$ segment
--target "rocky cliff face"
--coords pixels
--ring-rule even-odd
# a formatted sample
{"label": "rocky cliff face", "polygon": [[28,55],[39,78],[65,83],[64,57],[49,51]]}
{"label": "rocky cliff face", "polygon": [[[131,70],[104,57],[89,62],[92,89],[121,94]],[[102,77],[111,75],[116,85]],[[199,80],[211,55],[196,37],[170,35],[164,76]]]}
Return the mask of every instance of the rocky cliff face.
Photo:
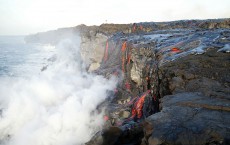
{"label": "rocky cliff face", "polygon": [[[230,126],[229,122],[230,116],[230,56],[230,19],[221,19],[219,20],[192,20],[156,23],[151,22],[143,23],[118,25],[112,24],[104,24],[100,26],[90,26],[80,25],[72,29],[80,34],[82,41],[81,46],[82,52],[82,56],[89,67],[89,71],[103,75],[107,77],[116,76],[119,78],[120,82],[113,94],[113,98],[110,102],[106,102],[107,108],[107,112],[112,118],[113,126],[106,127],[103,133],[98,133],[88,144],[108,144],[113,145],[117,144],[168,145],[186,144],[203,145],[225,145],[230,144]],[[120,126],[115,123],[128,118],[132,115],[129,107],[123,107],[135,97],[149,90],[149,95],[153,100],[153,106],[144,117],[145,118],[134,123],[134,127],[128,131],[124,131],[127,126]],[[29,38],[37,38],[39,34]]]}
{"label": "rocky cliff face", "polygon": [[198,145],[209,144],[229,144],[229,138],[230,132],[229,128],[230,110],[230,104],[229,100],[230,96],[229,79],[229,71],[230,65],[229,60],[230,56],[229,53],[223,53],[217,52],[217,49],[211,49],[201,55],[190,55],[172,62],[160,67],[160,78],[161,82],[160,92],[162,97],[160,103],[161,112],[153,115],[146,119],[145,134],[145,143],[150,145],[163,144],[194,144]]}
{"label": "rocky cliff face", "polygon": [[[150,115],[143,123],[143,133],[141,128],[136,135],[137,138],[145,133],[141,141],[121,133],[114,133],[117,142],[111,140],[111,142],[107,140],[105,144],[137,144],[150,145],[173,144],[229,144],[230,128],[229,130],[230,104],[229,100],[230,94],[230,74],[230,56],[229,52],[230,46],[230,33],[229,29],[230,23],[229,19],[224,20],[190,21],[180,21],[165,23],[138,23],[135,31],[132,33],[132,26],[129,31],[115,33],[104,42],[104,53],[100,67],[96,72],[104,75],[108,77],[115,72],[120,71],[123,75],[123,79],[113,104],[124,104],[134,97],[150,89],[152,96],[156,96],[158,105],[156,110],[160,112]],[[123,114],[119,117],[124,117],[125,110],[119,110],[117,113]],[[90,144],[103,144],[103,140],[101,143],[95,142]],[[127,83],[130,85],[127,91]]]}

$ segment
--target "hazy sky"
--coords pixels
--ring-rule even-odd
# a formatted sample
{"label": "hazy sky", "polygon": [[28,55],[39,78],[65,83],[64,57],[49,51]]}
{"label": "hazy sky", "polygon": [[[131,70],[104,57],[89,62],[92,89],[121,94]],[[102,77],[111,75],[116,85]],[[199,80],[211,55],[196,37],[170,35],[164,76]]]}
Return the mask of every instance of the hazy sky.
{"label": "hazy sky", "polygon": [[0,0],[0,35],[12,35],[27,34],[54,29],[62,27],[66,27],[75,26],[83,23],[87,25],[99,25],[103,23],[131,23],[135,22],[158,21],[167,21],[185,19],[199,19],[222,18],[230,18],[230,0]]}

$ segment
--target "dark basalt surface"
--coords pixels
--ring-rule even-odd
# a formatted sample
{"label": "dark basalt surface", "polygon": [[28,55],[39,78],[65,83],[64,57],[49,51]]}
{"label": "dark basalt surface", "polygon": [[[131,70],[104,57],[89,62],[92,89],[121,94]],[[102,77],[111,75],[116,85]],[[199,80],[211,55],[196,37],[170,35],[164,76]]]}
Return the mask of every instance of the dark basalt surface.
{"label": "dark basalt surface", "polygon": [[[113,145],[117,144],[130,145],[182,145],[186,144],[197,145],[226,145],[230,144],[230,80],[230,19],[217,19],[215,20],[192,20],[154,23],[154,22],[137,23],[135,31],[133,31],[133,24],[104,24],[100,26],[89,26],[81,25],[67,30],[72,32],[80,34],[82,41],[81,47],[84,60],[86,61],[90,71],[107,77],[116,76],[120,80],[116,91],[110,93],[110,98],[100,105],[107,108],[106,114],[110,116],[115,123],[112,125],[105,124],[105,130],[98,132],[86,145]],[[126,124],[120,126],[115,124],[131,116],[131,108],[126,106],[127,102],[149,90],[150,90],[150,96],[155,96],[156,100],[154,104],[155,109],[150,116],[146,116],[140,120],[134,122],[134,127],[128,130],[123,129]],[[41,33],[27,37],[27,41],[32,42],[36,41],[45,42],[47,33]],[[54,35],[57,40],[60,39],[56,34],[61,30],[47,32],[50,35]],[[123,43],[126,43],[126,49],[122,50]],[[84,57],[85,56],[90,56],[90,58]]]}
{"label": "dark basalt surface", "polygon": [[[140,23],[137,25],[143,25],[144,29],[129,33],[117,33],[108,39],[108,60],[101,62],[101,67],[96,71],[108,77],[116,70],[123,71],[123,79],[120,85],[119,91],[112,103],[108,107],[109,109],[113,105],[124,105],[135,96],[139,95],[147,90],[151,90],[151,95],[155,95],[159,101],[159,112],[148,117],[143,121],[139,121],[138,126],[144,130],[135,131],[131,129],[128,136],[121,131],[115,142],[108,143],[108,138],[106,144],[135,144],[150,145],[173,144],[192,144],[196,145],[219,144],[229,144],[230,123],[228,123],[230,118],[230,80],[230,60],[229,47],[230,41],[229,20],[214,24],[209,21],[199,23],[196,21],[183,21],[166,23],[167,25],[161,27],[151,23]],[[123,53],[121,49],[124,42],[128,43],[127,44],[126,54],[131,55],[131,60],[129,64],[128,61],[122,62]],[[119,108],[113,109],[108,113],[114,114],[118,114],[125,111]],[[129,92],[125,88],[125,82],[131,83],[131,88]],[[171,48],[177,48],[180,50],[175,52]],[[136,138],[129,137],[133,134],[136,134]],[[188,27],[188,23],[192,25],[192,27]],[[123,64],[125,64],[125,69],[123,70]],[[137,138],[143,136],[142,140]],[[117,117],[122,119],[122,115]],[[221,28],[217,27],[224,26]]]}

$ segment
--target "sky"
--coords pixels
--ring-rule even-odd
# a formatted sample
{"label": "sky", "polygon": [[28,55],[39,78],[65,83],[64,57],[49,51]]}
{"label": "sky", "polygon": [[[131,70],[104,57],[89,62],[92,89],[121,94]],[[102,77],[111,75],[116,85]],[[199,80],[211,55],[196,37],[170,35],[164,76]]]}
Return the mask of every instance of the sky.
{"label": "sky", "polygon": [[226,18],[230,18],[230,0],[0,0],[0,35],[25,35],[65,27],[72,27],[80,24],[93,25],[99,25],[103,23],[123,23],[146,22],[155,22],[179,20],[190,19],[207,19]]}

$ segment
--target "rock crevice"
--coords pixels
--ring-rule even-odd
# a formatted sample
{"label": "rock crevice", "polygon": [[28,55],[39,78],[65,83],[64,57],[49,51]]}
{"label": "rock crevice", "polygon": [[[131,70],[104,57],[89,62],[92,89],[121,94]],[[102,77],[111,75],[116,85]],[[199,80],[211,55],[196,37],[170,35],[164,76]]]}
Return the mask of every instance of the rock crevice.
{"label": "rock crevice", "polygon": [[[229,30],[229,23],[225,21],[219,22],[215,24],[209,21],[200,23],[196,21],[190,21],[194,23],[193,27],[185,29],[187,23],[179,29],[181,22],[170,23],[161,29],[154,29],[158,26],[148,23],[142,23],[136,25],[143,25],[144,29],[136,32],[128,33],[118,33],[114,35],[107,40],[108,48],[105,44],[104,57],[106,53],[106,60],[102,61],[99,72],[105,76],[109,76],[118,70],[123,74],[120,93],[115,101],[122,103],[120,100],[124,100],[129,99],[150,89],[152,96],[156,96],[159,101],[156,113],[146,118],[142,125],[144,134],[141,145],[184,144],[204,145],[211,144],[219,144],[224,145],[229,143],[230,124],[228,123],[229,117],[230,95],[229,72],[230,64],[229,60],[230,56],[227,50],[222,52],[220,50],[230,43]],[[127,81],[130,84],[129,91],[125,89]],[[172,25],[170,30],[165,29]],[[132,139],[127,137],[127,140]]]}
{"label": "rock crevice", "polygon": [[[120,80],[117,88],[113,93],[113,98],[107,108],[108,112],[116,119],[112,122],[118,122],[125,118],[129,118],[131,115],[130,109],[121,108],[134,97],[139,96],[148,90],[155,103],[153,111],[142,119],[137,127],[128,133],[123,130],[124,126],[119,129],[116,125],[106,129],[103,134],[99,134],[88,143],[89,145],[104,144],[117,145],[115,144],[144,145],[183,145],[187,144],[196,145],[226,145],[230,144],[230,114],[229,110],[230,104],[230,43],[230,19],[218,19],[216,20],[191,20],[167,22],[160,22],[156,23],[152,22],[119,25],[113,24],[104,24],[100,26],[89,26],[81,25],[73,28],[69,28],[68,31],[72,30],[80,34],[82,41],[81,46],[83,58],[91,72],[103,75],[106,77],[117,76]],[[35,35],[27,37],[27,41],[34,41],[38,39],[41,43],[48,39],[42,39],[43,32]],[[60,30],[47,32],[50,36],[65,30],[61,29]]]}

